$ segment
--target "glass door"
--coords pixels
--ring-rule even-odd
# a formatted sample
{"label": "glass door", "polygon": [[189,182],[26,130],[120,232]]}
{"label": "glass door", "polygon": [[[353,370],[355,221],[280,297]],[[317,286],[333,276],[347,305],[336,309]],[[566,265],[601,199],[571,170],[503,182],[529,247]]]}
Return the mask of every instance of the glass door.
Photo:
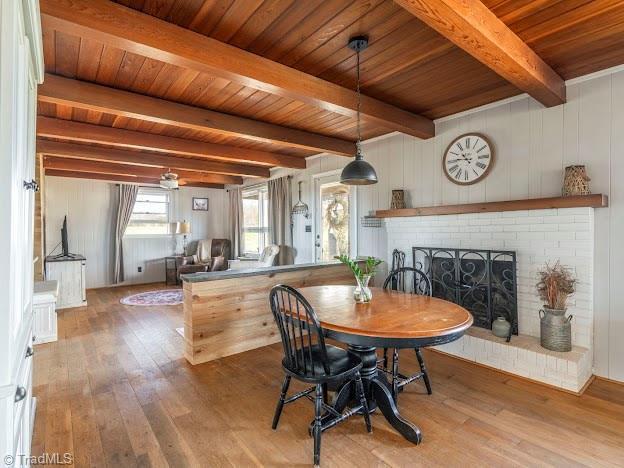
{"label": "glass door", "polygon": [[316,208],[315,233],[315,258],[317,262],[332,261],[336,256],[345,254],[353,256],[356,250],[355,245],[355,187],[344,185],[339,182],[339,174],[317,178],[315,182],[315,204]]}

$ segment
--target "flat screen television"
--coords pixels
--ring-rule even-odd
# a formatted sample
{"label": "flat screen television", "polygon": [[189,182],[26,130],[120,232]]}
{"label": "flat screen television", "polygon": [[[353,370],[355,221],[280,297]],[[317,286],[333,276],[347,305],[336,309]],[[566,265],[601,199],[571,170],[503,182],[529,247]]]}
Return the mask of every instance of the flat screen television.
{"label": "flat screen television", "polygon": [[[79,258],[83,258],[80,256],[69,252],[68,232],[67,221],[67,216],[65,216],[62,224],[61,231],[61,240],[60,244],[61,248],[61,253],[57,255],[51,255],[46,257],[46,261],[52,261],[67,260]],[[53,251],[57,249],[59,245],[56,245],[53,250]]]}
{"label": "flat screen television", "polygon": [[62,256],[66,257],[69,256],[68,238],[67,221],[67,216],[65,216],[61,230],[61,238],[62,252]]}

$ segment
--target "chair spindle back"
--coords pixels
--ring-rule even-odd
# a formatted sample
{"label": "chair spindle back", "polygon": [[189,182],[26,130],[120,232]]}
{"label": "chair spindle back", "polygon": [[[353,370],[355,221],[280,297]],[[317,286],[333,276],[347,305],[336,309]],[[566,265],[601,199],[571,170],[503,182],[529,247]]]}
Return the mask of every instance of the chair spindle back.
{"label": "chair spindle back", "polygon": [[389,290],[399,291],[412,294],[432,296],[432,288],[431,283],[426,273],[419,269],[411,267],[401,267],[392,271],[385,280],[383,287]]}
{"label": "chair spindle back", "polygon": [[[271,309],[276,323],[279,329],[285,357],[286,366],[293,372],[311,375],[319,374],[314,365],[315,360],[319,360],[327,376],[330,372],[329,361],[327,355],[323,332],[316,314],[313,308],[301,293],[294,288],[286,285],[276,285],[271,290],[269,299]],[[312,353],[313,345],[319,353]]]}

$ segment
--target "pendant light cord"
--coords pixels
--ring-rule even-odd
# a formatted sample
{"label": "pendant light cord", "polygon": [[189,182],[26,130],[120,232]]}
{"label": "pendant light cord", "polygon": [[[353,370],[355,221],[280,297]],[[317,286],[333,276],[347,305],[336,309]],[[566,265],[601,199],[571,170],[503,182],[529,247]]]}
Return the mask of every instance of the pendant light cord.
{"label": "pendant light cord", "polygon": [[361,83],[361,67],[360,52],[364,50],[368,47],[368,37],[364,35],[351,37],[348,43],[348,48],[356,53],[356,94],[357,104],[356,111],[357,139],[355,143],[355,158],[343,168],[340,179],[342,184],[349,185],[368,185],[378,183],[377,175],[372,165],[365,161],[362,149],[361,110],[362,106]]}
{"label": "pendant light cord", "polygon": [[356,158],[361,158],[361,136],[360,121],[361,103],[360,80],[360,52],[359,47],[356,53],[356,84],[357,106],[356,116],[357,124],[357,131],[356,154]]}

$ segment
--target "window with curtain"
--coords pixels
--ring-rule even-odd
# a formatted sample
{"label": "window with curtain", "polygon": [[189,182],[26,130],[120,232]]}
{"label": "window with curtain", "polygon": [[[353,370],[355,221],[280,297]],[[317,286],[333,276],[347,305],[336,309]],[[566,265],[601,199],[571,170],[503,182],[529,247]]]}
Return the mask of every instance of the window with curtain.
{"label": "window with curtain", "polygon": [[268,213],[268,200],[267,185],[242,191],[243,219],[243,238],[244,254],[251,256],[258,256],[268,244],[269,240]]}
{"label": "window with curtain", "polygon": [[147,188],[141,187],[138,192],[136,201],[133,210],[125,235],[128,236],[161,236],[170,234],[170,192],[168,191],[155,188]]}

